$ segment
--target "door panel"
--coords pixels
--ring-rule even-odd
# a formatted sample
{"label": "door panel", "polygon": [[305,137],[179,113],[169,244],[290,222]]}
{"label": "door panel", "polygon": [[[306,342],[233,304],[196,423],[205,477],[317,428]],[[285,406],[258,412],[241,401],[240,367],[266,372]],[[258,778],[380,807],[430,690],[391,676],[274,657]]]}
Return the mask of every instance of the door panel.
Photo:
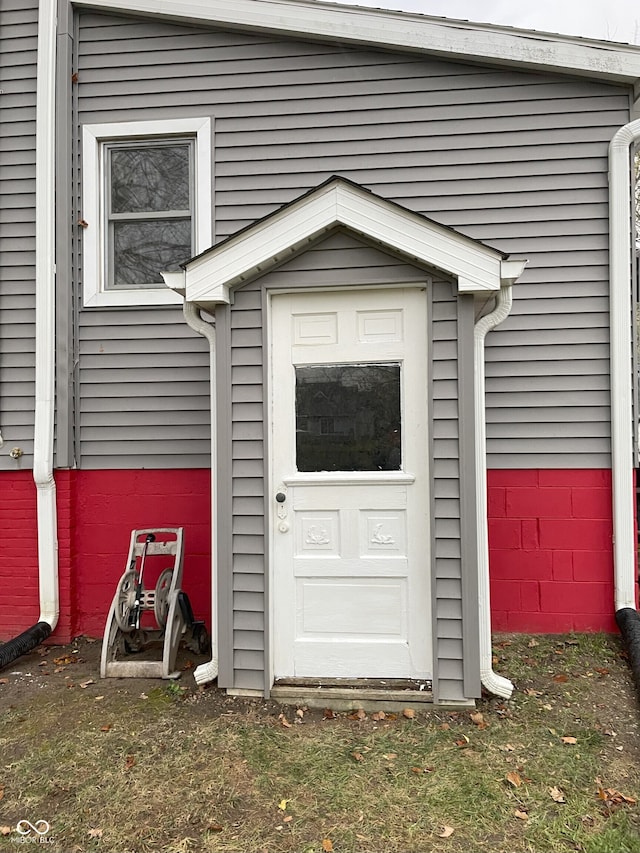
{"label": "door panel", "polygon": [[426,291],[421,288],[387,289],[274,294],[271,304],[271,433],[273,498],[272,573],[275,677],[429,678],[432,667],[431,649],[427,405],[427,332]]}

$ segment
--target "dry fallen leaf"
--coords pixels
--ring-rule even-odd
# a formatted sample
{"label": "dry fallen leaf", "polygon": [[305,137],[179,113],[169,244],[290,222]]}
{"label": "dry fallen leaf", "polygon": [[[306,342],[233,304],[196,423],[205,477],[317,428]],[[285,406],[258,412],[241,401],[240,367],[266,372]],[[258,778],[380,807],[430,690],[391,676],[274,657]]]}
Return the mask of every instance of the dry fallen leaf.
{"label": "dry fallen leaf", "polygon": [[7,684],[9,683],[9,679],[7,678],[0,678],[0,684]]}
{"label": "dry fallen leaf", "polygon": [[528,644],[528,647],[531,648],[538,646],[539,646],[539,642],[533,638],[531,638]]}
{"label": "dry fallen leaf", "polygon": [[390,761],[395,759],[398,757],[396,753],[386,753],[388,754],[383,754],[383,758]]}
{"label": "dry fallen leaf", "polygon": [[287,719],[283,713],[281,713],[278,718],[278,719],[283,727],[290,728],[292,727],[292,725]]}
{"label": "dry fallen leaf", "polygon": [[413,719],[415,716],[415,712],[413,709],[409,708],[405,708],[402,713],[405,718],[409,719]]}
{"label": "dry fallen leaf", "polygon": [[296,709],[296,716],[300,718],[303,718],[305,713],[304,709],[300,708]]}
{"label": "dry fallen leaf", "polygon": [[105,732],[107,732],[111,730],[112,726],[112,724],[106,724],[101,727],[100,731]]}
{"label": "dry fallen leaf", "polygon": [[625,795],[614,789],[603,789],[601,786],[598,791],[598,797],[605,802],[606,806],[625,804],[632,805],[636,803],[636,799]]}
{"label": "dry fallen leaf", "polygon": [[96,828],[94,829],[90,829],[88,832],[88,836],[91,838],[102,838],[103,832],[104,831],[100,828]]}
{"label": "dry fallen leaf", "polygon": [[561,736],[561,741],[566,744],[574,745],[577,744],[577,738],[570,736],[563,736],[562,738]]}
{"label": "dry fallen leaf", "polygon": [[417,774],[421,774],[433,772],[435,768],[430,766],[424,767],[416,767],[418,766],[410,768],[412,772]]}
{"label": "dry fallen leaf", "polygon": [[348,719],[361,721],[367,718],[366,712],[362,709],[358,709],[347,715]]}
{"label": "dry fallen leaf", "polygon": [[516,810],[514,813],[516,818],[517,818],[524,821],[528,820],[528,816],[529,817],[527,813],[521,810]]}
{"label": "dry fallen leaf", "polygon": [[568,680],[568,676],[564,674],[559,674],[553,677],[553,681],[557,683],[566,683]]}
{"label": "dry fallen leaf", "polygon": [[375,721],[380,721],[385,719],[386,715],[384,711],[378,711],[373,713],[372,712],[371,719]]}
{"label": "dry fallen leaf", "polygon": [[352,752],[351,754],[354,759],[359,762],[363,761],[364,760],[364,756],[359,752]]}
{"label": "dry fallen leaf", "polygon": [[446,723],[442,723],[439,727],[439,729],[444,731],[450,729],[450,724],[445,722]]}
{"label": "dry fallen leaf", "polygon": [[278,809],[284,811],[286,810],[289,802],[291,802],[291,799],[286,799],[282,798],[278,805]]}
{"label": "dry fallen leaf", "polygon": [[551,797],[555,802],[560,803],[566,803],[565,797],[562,790],[555,786],[551,788],[550,787],[549,792]]}
{"label": "dry fallen leaf", "polygon": [[498,747],[501,751],[510,752],[511,752],[515,751],[515,747],[513,745],[509,744],[505,744],[503,745]]}
{"label": "dry fallen leaf", "polygon": [[463,748],[467,746],[468,746],[469,742],[470,742],[468,737],[467,736],[463,734],[460,738],[455,741],[455,745],[458,747]]}
{"label": "dry fallen leaf", "polygon": [[488,728],[489,724],[484,718],[483,714],[480,712],[474,712],[470,714],[471,721],[480,729],[484,729]]}
{"label": "dry fallen leaf", "polygon": [[5,826],[0,826],[0,835],[8,835],[13,831],[12,827],[4,825]]}
{"label": "dry fallen leaf", "polygon": [[326,719],[331,719],[329,720],[335,719],[337,715],[335,714],[333,710],[329,708],[325,708],[323,712],[323,718]]}
{"label": "dry fallen leaf", "polygon": [[326,838],[322,840],[322,848],[324,852],[325,853],[332,853],[333,849],[333,844],[331,840],[332,839]]}
{"label": "dry fallen leaf", "polygon": [[293,817],[290,815],[286,815],[288,816],[284,817],[283,822],[286,823],[293,821]]}
{"label": "dry fallen leaf", "polygon": [[214,821],[207,826],[207,830],[211,832],[219,832],[223,831],[223,826],[219,823]]}
{"label": "dry fallen leaf", "polygon": [[543,692],[535,690],[532,688],[525,688],[524,692],[525,694],[533,696],[538,697],[543,695]]}
{"label": "dry fallen leaf", "polygon": [[88,679],[85,681],[80,683],[80,688],[85,689],[92,684],[96,682],[92,679]]}
{"label": "dry fallen leaf", "polygon": [[136,763],[136,759],[134,755],[131,754],[126,756],[125,766],[125,770],[128,770],[132,768]]}
{"label": "dry fallen leaf", "polygon": [[441,830],[438,834],[438,837],[447,838],[451,836],[455,831],[453,827],[446,825],[444,825]]}
{"label": "dry fallen leaf", "polygon": [[515,787],[520,787],[522,784],[522,780],[519,774],[515,771],[512,771],[507,774],[505,778],[509,782]]}

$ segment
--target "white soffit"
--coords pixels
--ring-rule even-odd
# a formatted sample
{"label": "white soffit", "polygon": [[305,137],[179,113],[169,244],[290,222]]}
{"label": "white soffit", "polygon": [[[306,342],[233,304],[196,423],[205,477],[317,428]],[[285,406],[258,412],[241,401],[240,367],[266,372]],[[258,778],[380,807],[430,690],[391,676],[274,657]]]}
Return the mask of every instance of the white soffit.
{"label": "white soffit", "polygon": [[152,16],[184,23],[199,23],[304,38],[333,41],[468,60],[514,65],[523,68],[554,71],[630,83],[640,78],[640,48],[614,43],[456,20],[361,7],[348,7],[317,0],[74,0],[80,6],[104,11]]}
{"label": "white soffit", "polygon": [[195,258],[187,264],[184,282],[187,300],[203,304],[228,303],[230,288],[267,271],[335,227],[342,226],[407,258],[439,269],[457,278],[459,293],[496,291],[500,288],[502,279],[514,279],[524,267],[522,262],[507,261],[502,253],[375,195],[344,179],[335,177],[311,192]]}

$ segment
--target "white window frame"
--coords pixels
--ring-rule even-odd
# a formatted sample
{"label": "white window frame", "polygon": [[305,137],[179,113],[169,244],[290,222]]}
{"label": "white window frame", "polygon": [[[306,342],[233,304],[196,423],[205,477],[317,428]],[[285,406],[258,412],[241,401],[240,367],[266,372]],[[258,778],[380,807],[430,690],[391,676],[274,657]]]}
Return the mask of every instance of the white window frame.
{"label": "white window frame", "polygon": [[182,304],[182,298],[165,286],[138,288],[107,288],[106,265],[107,238],[106,227],[104,143],[136,140],[150,141],[156,138],[165,140],[169,137],[195,139],[194,178],[194,257],[212,245],[212,184],[211,179],[212,119],[208,117],[85,125],[83,129],[82,154],[83,244],[83,307],[119,307]]}

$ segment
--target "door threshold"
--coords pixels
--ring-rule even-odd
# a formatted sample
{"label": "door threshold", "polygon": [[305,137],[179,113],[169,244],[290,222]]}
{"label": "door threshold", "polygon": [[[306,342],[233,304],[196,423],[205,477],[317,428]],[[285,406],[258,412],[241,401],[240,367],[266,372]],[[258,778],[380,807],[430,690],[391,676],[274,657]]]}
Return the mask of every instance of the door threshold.
{"label": "door threshold", "polygon": [[430,682],[389,679],[328,679],[292,678],[277,680],[270,692],[271,698],[283,704],[299,705],[311,708],[330,708],[337,711],[352,710],[402,712],[406,708],[419,709],[433,704],[433,696]]}

